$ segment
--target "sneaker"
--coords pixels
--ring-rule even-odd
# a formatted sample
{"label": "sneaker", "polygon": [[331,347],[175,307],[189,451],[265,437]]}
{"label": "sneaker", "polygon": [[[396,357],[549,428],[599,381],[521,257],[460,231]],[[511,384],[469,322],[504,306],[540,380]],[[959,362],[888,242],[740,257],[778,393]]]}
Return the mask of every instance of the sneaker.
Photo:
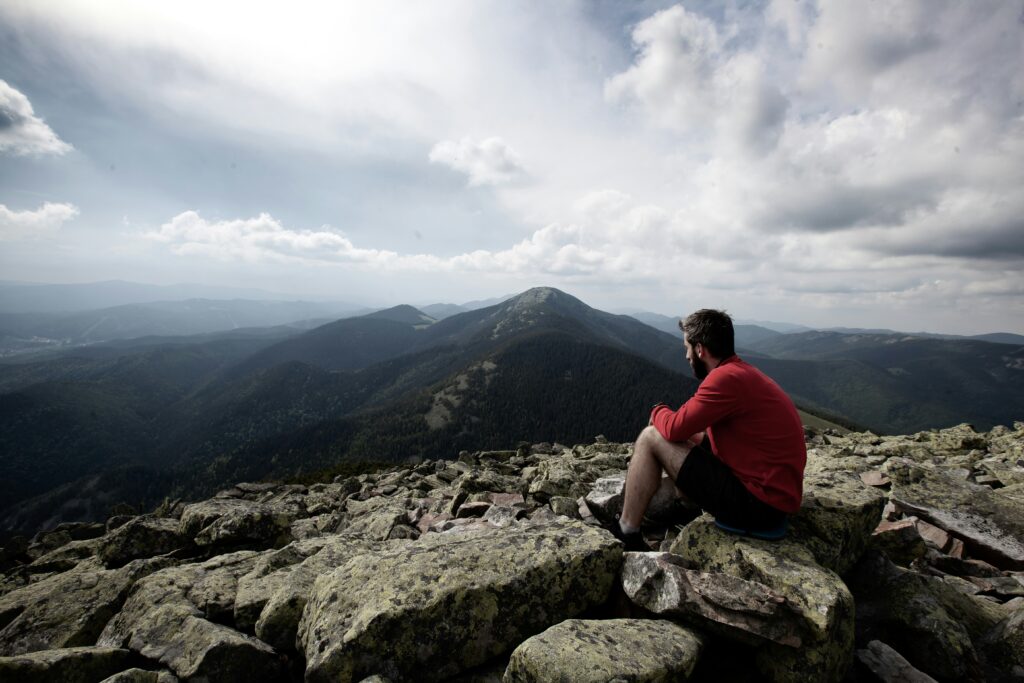
{"label": "sneaker", "polygon": [[609,531],[619,540],[624,543],[626,552],[650,552],[651,548],[647,544],[640,532],[628,533],[630,534],[623,533],[617,519],[604,527]]}

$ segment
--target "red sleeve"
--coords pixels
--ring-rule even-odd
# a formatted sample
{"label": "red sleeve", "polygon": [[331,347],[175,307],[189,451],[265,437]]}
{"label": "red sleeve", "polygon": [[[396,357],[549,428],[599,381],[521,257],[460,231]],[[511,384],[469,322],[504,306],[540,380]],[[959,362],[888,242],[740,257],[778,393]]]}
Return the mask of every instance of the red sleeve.
{"label": "red sleeve", "polygon": [[651,423],[666,440],[674,442],[683,442],[695,434],[704,430],[733,411],[737,405],[737,395],[726,387],[727,382],[722,381],[726,377],[714,372],[703,381],[695,395],[675,412],[663,405],[657,406],[652,410]]}

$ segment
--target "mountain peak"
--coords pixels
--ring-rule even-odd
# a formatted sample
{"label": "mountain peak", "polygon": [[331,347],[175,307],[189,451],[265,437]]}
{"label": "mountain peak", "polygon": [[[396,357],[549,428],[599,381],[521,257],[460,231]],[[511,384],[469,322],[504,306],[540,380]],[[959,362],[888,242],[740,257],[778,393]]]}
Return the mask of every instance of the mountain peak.
{"label": "mountain peak", "polygon": [[577,309],[589,307],[578,299],[558,289],[551,287],[534,287],[510,299],[506,303],[511,309],[527,309],[539,307],[553,307],[560,308],[569,307]]}
{"label": "mountain peak", "polygon": [[437,321],[434,318],[429,316],[413,306],[405,304],[402,304],[391,308],[385,309],[368,314],[362,317],[366,318],[381,319],[410,324],[415,325],[428,325]]}

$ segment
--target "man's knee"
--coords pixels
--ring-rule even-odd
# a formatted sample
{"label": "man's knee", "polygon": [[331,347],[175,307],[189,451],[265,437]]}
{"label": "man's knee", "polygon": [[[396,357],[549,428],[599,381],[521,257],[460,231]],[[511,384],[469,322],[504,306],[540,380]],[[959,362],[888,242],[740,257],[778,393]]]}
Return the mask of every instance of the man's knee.
{"label": "man's knee", "polygon": [[664,441],[664,439],[658,430],[653,425],[649,425],[640,432],[636,442],[645,442],[651,444]]}

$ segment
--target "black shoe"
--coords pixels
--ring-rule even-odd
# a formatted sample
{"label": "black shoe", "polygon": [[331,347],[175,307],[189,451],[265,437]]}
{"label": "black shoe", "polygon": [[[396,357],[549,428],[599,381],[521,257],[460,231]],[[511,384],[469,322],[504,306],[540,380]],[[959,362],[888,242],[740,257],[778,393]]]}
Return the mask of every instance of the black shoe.
{"label": "black shoe", "polygon": [[650,552],[651,548],[647,544],[639,531],[627,534],[622,531],[617,519],[605,527],[618,539],[625,544],[625,552]]}

